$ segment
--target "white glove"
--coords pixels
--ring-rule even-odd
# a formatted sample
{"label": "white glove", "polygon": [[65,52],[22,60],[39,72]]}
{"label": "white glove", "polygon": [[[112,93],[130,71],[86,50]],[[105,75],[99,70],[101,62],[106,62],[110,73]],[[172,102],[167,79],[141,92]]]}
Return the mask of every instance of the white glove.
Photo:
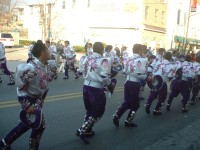
{"label": "white glove", "polygon": [[142,80],[146,80],[147,76],[146,74],[144,75],[139,75],[139,78]]}
{"label": "white glove", "polygon": [[152,73],[153,72],[153,68],[152,67],[148,67],[147,70],[148,73]]}

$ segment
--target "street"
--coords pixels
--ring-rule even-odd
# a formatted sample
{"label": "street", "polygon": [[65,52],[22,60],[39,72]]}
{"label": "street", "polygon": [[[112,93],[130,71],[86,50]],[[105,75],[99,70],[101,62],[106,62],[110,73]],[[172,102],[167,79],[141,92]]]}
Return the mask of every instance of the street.
{"label": "street", "polygon": [[[82,91],[83,81],[82,77],[77,80],[74,79],[74,74],[70,73],[70,77],[67,81],[62,79],[64,73],[59,73],[58,79],[50,83],[49,84],[49,92],[45,100],[44,109],[43,111],[46,117],[47,126],[42,138],[40,145],[40,150],[80,150],[84,149],[91,150],[153,150],[200,150],[200,135],[199,128],[200,120],[199,116],[200,112],[200,102],[198,102],[193,106],[188,106],[189,113],[181,113],[181,107],[180,96],[173,100],[172,109],[169,113],[165,109],[165,105],[162,109],[162,115],[158,116],[154,116],[152,112],[157,101],[156,99],[151,108],[151,114],[147,115],[144,108],[145,102],[149,93],[149,89],[146,85],[143,97],[146,99],[141,102],[140,108],[134,120],[138,127],[134,128],[126,128],[124,124],[128,111],[123,116],[120,120],[120,127],[116,128],[112,122],[112,116],[123,101],[123,85],[125,81],[125,77],[121,75],[117,76],[118,82],[114,94],[111,98],[107,98],[106,110],[104,115],[94,127],[95,136],[89,139],[91,144],[87,145],[83,144],[79,138],[75,134],[76,131],[82,124],[85,111],[82,99]],[[4,75],[1,75],[3,81],[0,85],[0,139],[4,137],[18,122],[18,115],[20,108],[17,99],[15,86],[7,86],[8,77]],[[28,131],[14,142],[12,146],[12,150],[17,150],[28,149],[28,142],[30,131]],[[27,49],[25,55],[22,50],[13,52],[13,56],[19,56],[15,61],[18,59],[23,63],[26,59]],[[8,62],[13,61],[8,54],[6,54]],[[24,58],[20,58],[23,54]]]}

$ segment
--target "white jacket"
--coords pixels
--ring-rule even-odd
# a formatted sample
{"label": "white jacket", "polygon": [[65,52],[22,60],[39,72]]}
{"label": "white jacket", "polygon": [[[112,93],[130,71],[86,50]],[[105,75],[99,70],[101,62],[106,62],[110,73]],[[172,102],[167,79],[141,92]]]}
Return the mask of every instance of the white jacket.
{"label": "white jacket", "polygon": [[124,65],[124,71],[127,76],[127,80],[131,80],[131,79],[136,82],[139,82],[141,78],[142,80],[146,79],[147,75],[147,68],[148,62],[146,58],[142,57],[141,56],[137,54],[133,54],[133,56],[129,57],[127,62]]}
{"label": "white jacket", "polygon": [[108,80],[108,77],[111,71],[111,59],[109,58],[103,58],[100,54],[96,53],[94,53],[91,55],[82,57],[80,60],[79,65],[79,69],[78,71],[83,73],[83,76],[85,79],[84,85],[86,85],[98,88],[103,88],[104,84],[105,86],[105,81]]}

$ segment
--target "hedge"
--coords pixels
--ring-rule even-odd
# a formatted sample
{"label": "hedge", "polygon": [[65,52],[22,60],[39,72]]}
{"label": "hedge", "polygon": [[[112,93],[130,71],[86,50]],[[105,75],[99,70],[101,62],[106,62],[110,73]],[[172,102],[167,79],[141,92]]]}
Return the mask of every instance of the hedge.
{"label": "hedge", "polygon": [[[76,52],[86,53],[85,52],[84,46],[76,45],[77,46],[73,46]],[[33,41],[29,40],[19,40],[19,45],[29,46]]]}
{"label": "hedge", "polygon": [[75,50],[75,52],[79,52],[84,53],[85,51],[84,46],[80,46],[76,45],[77,46],[73,46]]}
{"label": "hedge", "polygon": [[29,40],[19,40],[19,45],[29,46],[33,41]]}

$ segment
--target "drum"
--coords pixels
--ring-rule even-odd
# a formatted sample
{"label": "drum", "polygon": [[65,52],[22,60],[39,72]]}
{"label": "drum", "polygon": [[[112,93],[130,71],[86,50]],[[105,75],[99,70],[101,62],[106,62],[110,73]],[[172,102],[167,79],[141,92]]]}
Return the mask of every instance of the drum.
{"label": "drum", "polygon": [[119,65],[114,65],[112,68],[112,70],[117,72],[122,71],[123,67],[121,64],[117,64]]}
{"label": "drum", "polygon": [[26,110],[21,110],[19,114],[20,121],[26,125],[27,127],[37,129],[40,127],[42,120],[42,111],[43,110],[40,109],[36,110],[34,114],[30,114],[25,111]]}
{"label": "drum", "polygon": [[195,87],[196,87],[200,86],[200,75],[196,75],[193,79],[192,82],[192,86]]}
{"label": "drum", "polygon": [[175,76],[175,79],[180,82],[182,79],[182,68],[178,68],[180,69],[177,69]]}
{"label": "drum", "polygon": [[162,88],[163,84],[163,80],[161,76],[159,75],[155,75],[152,79],[148,80],[147,79],[147,84],[150,89],[154,91],[158,91]]}

